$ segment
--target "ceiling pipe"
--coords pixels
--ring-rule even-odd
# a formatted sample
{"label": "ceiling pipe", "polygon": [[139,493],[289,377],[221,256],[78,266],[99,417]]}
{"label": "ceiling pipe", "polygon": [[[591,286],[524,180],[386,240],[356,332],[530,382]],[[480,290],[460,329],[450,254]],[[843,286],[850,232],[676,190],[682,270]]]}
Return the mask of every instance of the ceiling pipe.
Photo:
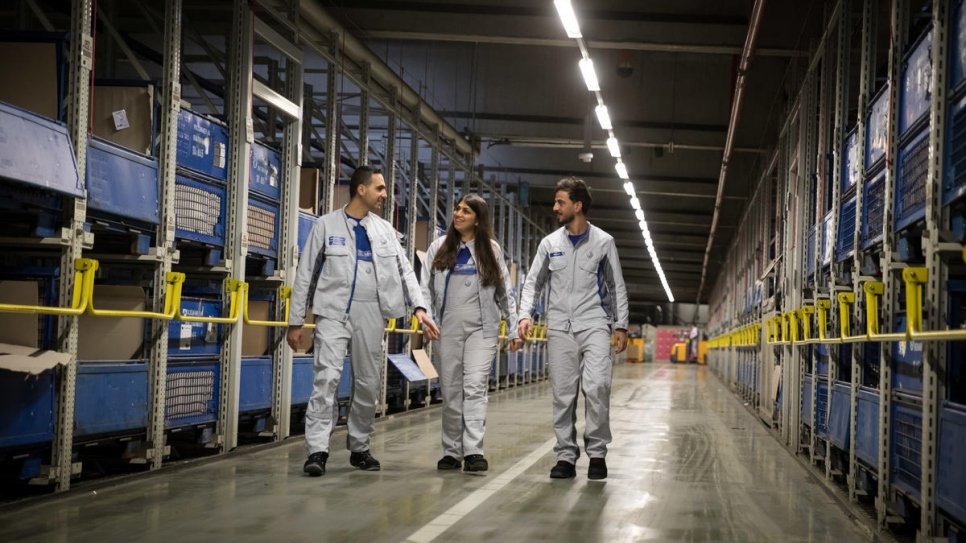
{"label": "ceiling pipe", "polygon": [[702,265],[701,278],[698,289],[695,303],[699,303],[707,275],[711,252],[720,216],[720,210],[724,197],[724,192],[728,166],[734,146],[734,139],[742,108],[744,88],[757,40],[764,8],[765,0],[756,0],[752,10],[752,14],[740,62],[738,67],[732,107],[721,165],[711,227]]}

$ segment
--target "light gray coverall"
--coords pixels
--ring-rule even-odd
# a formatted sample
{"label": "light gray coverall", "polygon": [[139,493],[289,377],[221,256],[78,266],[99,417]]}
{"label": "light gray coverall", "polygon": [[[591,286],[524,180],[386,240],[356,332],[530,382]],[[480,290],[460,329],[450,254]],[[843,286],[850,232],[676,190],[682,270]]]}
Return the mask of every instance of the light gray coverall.
{"label": "light gray coverall", "polygon": [[432,263],[446,237],[439,237],[430,245],[421,274],[423,297],[431,302],[433,317],[438,320],[441,331],[435,358],[444,403],[442,421],[442,446],[444,454],[460,460],[470,455],[483,454],[483,447],[489,374],[498,346],[501,316],[506,318],[508,339],[516,339],[516,303],[508,293],[513,292],[500,245],[493,241],[493,253],[500,267],[501,285],[485,287],[481,285],[477,267],[475,240],[460,244],[470,250],[470,260],[465,264],[458,264],[454,270],[433,270]]}
{"label": "light gray coverall", "polygon": [[605,458],[611,438],[609,419],[609,406],[612,377],[612,360],[610,352],[610,336],[613,329],[628,329],[628,301],[616,247],[612,236],[589,223],[586,237],[574,247],[565,228],[560,228],[544,238],[539,245],[523,287],[520,306],[520,318],[531,318],[536,297],[549,284],[549,298],[546,309],[548,336],[549,371],[553,393],[553,424],[558,444],[554,448],[558,460],[574,463],[579,456],[575,427],[578,388],[582,388],[585,400],[585,421],[584,444],[587,455],[592,458]]}
{"label": "light gray coverall", "polygon": [[351,361],[353,377],[352,395],[348,419],[348,448],[353,452],[363,452],[369,449],[381,381],[382,343],[386,319],[407,315],[407,306],[426,309],[416,276],[390,223],[370,212],[360,223],[365,230],[372,248],[372,262],[357,259],[354,221],[346,215],[343,208],[319,217],[315,223],[301,255],[291,297],[289,326],[303,325],[310,294],[316,326],[314,338],[314,382],[306,413],[305,436],[308,453],[329,452],[329,438],[336,421],[336,396],[347,348],[351,340]]}

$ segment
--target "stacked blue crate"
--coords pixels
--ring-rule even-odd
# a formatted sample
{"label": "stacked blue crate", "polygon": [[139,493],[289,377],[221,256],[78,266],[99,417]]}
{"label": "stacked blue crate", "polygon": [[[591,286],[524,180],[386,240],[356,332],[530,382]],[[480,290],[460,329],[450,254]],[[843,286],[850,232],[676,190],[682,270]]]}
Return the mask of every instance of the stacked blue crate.
{"label": "stacked blue crate", "polygon": [[857,128],[853,128],[847,135],[843,144],[842,170],[841,175],[839,220],[835,253],[836,262],[842,262],[852,255],[854,248],[853,244],[854,240],[853,235],[855,227],[857,196],[857,188],[859,180],[861,163],[858,156],[858,137]]}
{"label": "stacked blue crate", "polygon": [[829,385],[827,380],[820,378],[816,380],[817,385],[815,403],[815,432],[817,436],[826,439],[828,438],[829,402]]}
{"label": "stacked blue crate", "polygon": [[[966,461],[962,453],[966,445],[966,342],[958,341],[947,344],[947,368],[945,380],[944,400],[940,408],[937,451],[936,504],[962,526],[966,526],[966,485],[961,484],[966,478]],[[966,326],[966,280],[958,279],[948,281],[949,306],[948,323],[950,329],[960,329]]]}
{"label": "stacked blue crate", "polygon": [[812,226],[808,231],[806,242],[806,248],[805,255],[806,261],[805,263],[806,277],[811,278],[815,270],[816,231],[816,227]]}
{"label": "stacked blue crate", "polygon": [[868,467],[873,469],[878,465],[879,429],[879,414],[880,396],[877,390],[861,386],[857,392],[856,437],[856,457]]}
{"label": "stacked blue crate", "polygon": [[885,152],[888,141],[888,97],[887,88],[883,88],[874,97],[867,116],[866,149],[864,160],[866,174],[863,184],[863,207],[860,226],[860,248],[865,251],[882,241],[885,177],[884,160]]}
{"label": "stacked blue crate", "polygon": [[922,413],[920,407],[898,402],[893,402],[891,411],[892,423],[892,432],[890,442],[890,464],[891,472],[890,477],[892,485],[901,491],[908,497],[917,501],[921,491],[921,481]]}
{"label": "stacked blue crate", "polygon": [[918,244],[918,237],[914,232],[907,236],[901,234],[905,230],[911,230],[924,219],[926,186],[928,174],[929,150],[928,112],[930,105],[930,87],[932,67],[931,57],[932,33],[930,29],[923,33],[915,43],[903,62],[899,92],[898,125],[899,145],[895,191],[894,227],[900,236],[899,253],[902,260],[914,259],[919,251],[913,247]]}
{"label": "stacked blue crate", "polygon": [[176,224],[176,238],[181,246],[198,246],[205,250],[205,265],[216,266],[223,258],[225,242],[228,195],[227,190],[228,167],[227,158],[229,139],[227,127],[219,121],[186,109],[181,109],[178,118],[176,162],[177,168],[174,201]]}
{"label": "stacked blue crate", "polygon": [[813,384],[812,375],[806,374],[803,380],[801,396],[801,419],[803,424],[808,427],[812,427],[813,423],[812,394],[812,388]]}
{"label": "stacked blue crate", "polygon": [[943,206],[950,206],[950,228],[955,239],[961,242],[966,241],[966,201],[963,197],[966,193],[966,23],[965,2],[959,1],[953,11],[953,24],[950,43],[950,79],[948,117],[947,117],[942,200]]}
{"label": "stacked blue crate", "polygon": [[261,271],[263,275],[272,275],[276,266],[278,255],[279,232],[282,209],[280,201],[282,177],[282,167],[280,155],[277,151],[259,142],[255,142],[251,147],[249,178],[249,197],[247,211],[247,235],[249,247],[249,256],[254,256],[264,261]]}

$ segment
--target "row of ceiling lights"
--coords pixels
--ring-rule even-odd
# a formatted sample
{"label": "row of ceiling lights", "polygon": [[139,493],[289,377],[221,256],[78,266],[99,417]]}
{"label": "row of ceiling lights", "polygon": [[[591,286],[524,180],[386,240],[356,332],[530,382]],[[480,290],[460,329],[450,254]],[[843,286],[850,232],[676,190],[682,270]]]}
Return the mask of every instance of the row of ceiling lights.
{"label": "row of ceiling lights", "polygon": [[617,160],[615,168],[619,176],[624,182],[624,189],[630,199],[630,205],[634,210],[647,249],[669,301],[673,302],[674,298],[657,255],[633,182],[629,180],[628,170],[621,158],[620,146],[613,130],[613,126],[607,107],[604,103],[599,83],[589,51],[582,37],[578,20],[570,0],[554,0],[555,6],[568,37],[576,39],[582,57],[578,64],[588,90],[595,93],[598,105],[594,108],[600,127],[608,133],[607,146],[611,156]]}

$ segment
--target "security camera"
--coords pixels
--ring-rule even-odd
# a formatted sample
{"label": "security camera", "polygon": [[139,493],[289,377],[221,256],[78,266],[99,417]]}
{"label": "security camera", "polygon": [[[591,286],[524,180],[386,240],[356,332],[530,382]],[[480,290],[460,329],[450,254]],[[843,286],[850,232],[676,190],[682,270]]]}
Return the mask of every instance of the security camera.
{"label": "security camera", "polygon": [[585,163],[589,163],[592,161],[593,157],[593,153],[589,151],[585,151],[578,153],[578,156],[579,160]]}

